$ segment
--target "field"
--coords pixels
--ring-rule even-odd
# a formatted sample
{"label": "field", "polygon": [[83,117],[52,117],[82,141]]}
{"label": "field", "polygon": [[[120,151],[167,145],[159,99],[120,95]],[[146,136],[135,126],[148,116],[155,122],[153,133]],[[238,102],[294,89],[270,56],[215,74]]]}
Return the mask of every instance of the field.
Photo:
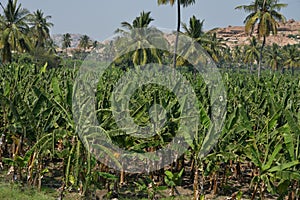
{"label": "field", "polygon": [[[1,142],[2,186],[8,187],[7,183],[15,183],[17,188],[35,187],[39,190],[48,191],[55,197],[72,195],[90,198],[106,198],[131,199],[152,198],[190,199],[197,191],[202,198],[221,198],[225,196],[240,199],[283,199],[288,197],[292,199],[299,195],[299,156],[300,134],[299,119],[300,97],[299,93],[300,81],[298,75],[282,74],[278,72],[264,71],[260,79],[246,70],[221,70],[227,94],[227,114],[220,138],[214,148],[202,159],[197,156],[207,128],[205,123],[200,124],[198,136],[186,153],[174,162],[160,170],[149,173],[133,174],[117,171],[102,164],[91,154],[85,148],[81,138],[76,133],[72,113],[72,92],[76,69],[47,69],[43,67],[36,69],[35,65],[27,64],[22,65],[12,64],[0,69],[1,85],[1,109],[0,116],[2,137]],[[172,123],[168,131],[160,132],[163,142],[154,137],[143,140],[124,134],[110,136],[116,144],[128,149],[145,152],[160,147],[164,143],[168,143],[172,134],[172,130],[176,130],[176,123]],[[123,71],[115,68],[103,83],[100,79],[97,95],[99,110],[97,117],[100,124],[107,130],[117,129],[107,102],[110,94],[102,90],[115,82],[114,78],[121,76]],[[149,120],[148,111],[136,106],[136,100],[141,105],[146,106],[145,102],[151,102],[148,91],[157,91],[162,89],[154,85],[137,91],[131,108],[138,123],[145,123]],[[191,82],[204,110],[210,115],[210,104],[206,97],[207,91],[201,75],[186,71],[184,75]],[[164,91],[157,96],[156,100],[161,102],[166,98],[173,95]],[[171,117],[175,122],[177,110],[172,110]],[[5,195],[9,200],[17,197]],[[112,153],[106,152],[108,156],[116,156]]]}
{"label": "field", "polygon": [[[0,4],[0,199],[59,199],[147,199],[151,200],[192,199],[196,200],[213,199],[260,199],[299,200],[300,194],[300,32],[294,19],[284,26],[286,19],[279,11],[288,5],[275,0],[256,0],[248,5],[241,5],[234,8],[248,13],[244,21],[245,26],[238,29],[234,27],[204,31],[204,20],[193,15],[184,23],[181,18],[182,8],[196,4],[196,0],[157,0],[154,5],[168,5],[176,7],[177,31],[161,30],[152,25],[153,19],[150,11],[143,11],[129,22],[124,21],[113,31],[115,35],[102,42],[92,39],[87,35],[78,35],[66,32],[56,42],[49,32],[52,27],[51,17],[39,9],[32,12],[23,7],[17,0],[7,0],[6,5]],[[98,19],[94,18],[88,21],[83,24],[95,27],[102,20],[112,22],[113,18]],[[62,27],[73,30],[70,22]],[[75,30],[84,31],[80,25]],[[277,32],[289,39],[277,36]],[[119,5],[123,12],[128,10]],[[156,19],[166,17],[165,13]],[[103,36],[105,28],[101,27]]]}

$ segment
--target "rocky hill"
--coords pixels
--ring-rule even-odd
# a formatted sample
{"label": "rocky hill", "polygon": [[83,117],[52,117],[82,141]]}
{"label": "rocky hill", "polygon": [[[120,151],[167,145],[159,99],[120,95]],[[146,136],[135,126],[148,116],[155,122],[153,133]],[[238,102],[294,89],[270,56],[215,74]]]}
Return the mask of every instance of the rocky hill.
{"label": "rocky hill", "polygon": [[[284,23],[280,23],[278,28],[278,32],[276,36],[270,35],[267,39],[267,46],[273,43],[277,43],[278,45],[283,46],[289,44],[300,44],[300,21],[296,21],[291,19]],[[239,45],[248,44],[249,42],[249,36],[245,32],[244,26],[230,26],[223,28],[217,28],[207,31],[213,33],[215,32],[219,38],[223,38],[228,46],[231,47]],[[72,41],[71,44],[71,48],[75,48],[78,46],[81,34],[71,34]],[[62,47],[63,34],[53,34],[52,38],[57,46]],[[174,34],[166,34],[166,39],[172,44],[175,40]],[[99,42],[105,45],[108,41]]]}
{"label": "rocky hill", "polygon": [[[277,43],[278,45],[283,46],[289,44],[299,44],[300,42],[300,21],[296,21],[292,19],[290,20],[289,20],[285,23],[280,23],[278,28],[278,32],[277,35],[270,35],[267,39],[267,45],[269,45],[273,43]],[[233,46],[247,44],[249,43],[249,36],[245,32],[244,26],[229,26],[225,28],[217,28],[210,31],[211,32],[216,32],[219,38],[223,38],[226,42],[227,45],[231,47]],[[254,32],[254,34],[256,30],[255,28]]]}

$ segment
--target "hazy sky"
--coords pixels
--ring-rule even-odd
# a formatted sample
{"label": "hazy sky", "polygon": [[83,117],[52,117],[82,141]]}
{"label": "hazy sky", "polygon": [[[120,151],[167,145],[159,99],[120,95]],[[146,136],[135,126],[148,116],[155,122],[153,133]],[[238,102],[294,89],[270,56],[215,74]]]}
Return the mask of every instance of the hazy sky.
{"label": "hazy sky", "polygon": [[[176,8],[169,5],[157,6],[157,0],[19,0],[22,6],[32,11],[38,9],[42,9],[46,15],[52,15],[51,22],[55,24],[51,31],[52,34],[61,33],[75,33],[86,34],[95,39],[101,41],[113,35],[113,32],[119,27],[122,21],[126,21],[130,22],[143,11],[151,11],[151,16],[155,19],[151,24],[157,27],[172,29],[176,29]],[[242,25],[246,14],[242,11],[233,9],[238,5],[249,4],[253,0],[196,0],[196,4],[182,10],[182,21],[186,23],[193,14],[198,18],[205,20],[203,29],[208,30],[217,27],[224,27],[230,25]],[[283,0],[280,2],[289,4],[287,8],[280,11],[285,15],[287,19],[291,19],[300,20],[300,0]]]}

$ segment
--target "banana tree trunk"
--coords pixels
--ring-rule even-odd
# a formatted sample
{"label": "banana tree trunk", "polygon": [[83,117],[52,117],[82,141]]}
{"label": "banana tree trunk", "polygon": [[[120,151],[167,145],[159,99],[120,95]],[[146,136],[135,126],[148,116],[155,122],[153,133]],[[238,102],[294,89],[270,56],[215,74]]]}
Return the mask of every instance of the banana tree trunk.
{"label": "banana tree trunk", "polygon": [[42,157],[39,162],[38,169],[38,191],[41,191],[42,181],[43,175],[42,174],[43,166],[42,161]]}
{"label": "banana tree trunk", "polygon": [[194,200],[199,200],[199,198],[200,194],[199,196],[198,181],[199,177],[198,164],[197,158],[195,158],[194,161],[194,177],[193,186],[194,196]]}
{"label": "banana tree trunk", "polygon": [[7,149],[6,134],[5,135],[6,131],[7,123],[7,118],[6,109],[4,105],[2,105],[3,120],[0,124],[3,128],[4,127],[3,131],[1,135],[0,144],[0,169],[3,168],[2,160],[3,156],[6,153],[4,153]]}
{"label": "banana tree trunk", "polygon": [[254,200],[255,197],[257,192],[258,187],[258,183],[256,183],[254,189],[253,194],[252,192],[251,200]]}
{"label": "banana tree trunk", "polygon": [[218,181],[218,175],[216,171],[213,176],[213,195],[216,195],[218,191],[218,184],[217,179]]}
{"label": "banana tree trunk", "polygon": [[125,182],[125,171],[122,169],[120,173],[120,184],[119,182],[120,186],[123,186]]}
{"label": "banana tree trunk", "polygon": [[5,153],[4,153],[6,149],[7,144],[6,143],[6,135],[4,133],[6,132],[4,131],[1,136],[0,143],[0,170],[3,168],[2,159],[3,158]]}

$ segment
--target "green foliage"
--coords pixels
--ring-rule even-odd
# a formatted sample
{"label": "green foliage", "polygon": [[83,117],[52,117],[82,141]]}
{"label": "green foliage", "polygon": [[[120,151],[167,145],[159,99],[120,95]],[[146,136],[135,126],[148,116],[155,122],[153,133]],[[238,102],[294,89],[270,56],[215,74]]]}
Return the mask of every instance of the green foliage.
{"label": "green foliage", "polygon": [[14,200],[18,199],[29,200],[52,200],[56,199],[52,196],[44,194],[44,191],[43,193],[39,193],[33,189],[26,189],[25,191],[17,188],[15,187],[11,188],[10,186],[0,185],[0,195],[2,200]]}
{"label": "green foliage", "polygon": [[165,175],[165,182],[168,186],[173,187],[181,185],[183,172],[184,172],[184,168],[179,172],[172,173],[171,171],[166,170],[165,173],[166,177]]}
{"label": "green foliage", "polygon": [[[209,150],[206,156],[198,160],[196,154],[200,151],[204,138],[203,132],[207,131],[209,126],[210,104],[207,89],[200,76],[185,71],[185,75],[193,85],[198,98],[202,100],[201,111],[202,122],[199,126],[199,132],[195,141],[189,141],[191,159],[197,160],[197,170],[205,165],[202,176],[213,177],[224,169],[219,165],[228,165],[229,161],[244,163],[251,163],[257,171],[251,178],[253,187],[261,188],[261,196],[267,192],[284,196],[295,190],[293,186],[298,184],[300,179],[299,169],[300,123],[299,107],[300,97],[298,91],[300,86],[298,77],[287,74],[275,74],[263,73],[260,81],[255,75],[223,71],[223,78],[228,94],[227,116],[221,136],[215,148]],[[14,167],[17,176],[19,170],[23,172],[17,180],[30,185],[39,184],[33,180],[42,179],[52,173],[49,162],[62,165],[62,180],[67,189],[79,189],[81,194],[89,196],[90,192],[96,188],[106,187],[98,179],[106,180],[112,188],[118,178],[117,173],[107,170],[99,170],[100,163],[94,158],[85,142],[76,134],[72,114],[72,98],[73,82],[76,72],[72,69],[47,69],[47,65],[39,67],[29,64],[22,65],[14,63],[0,68],[0,74],[1,80],[0,93],[1,108],[0,113],[1,132],[5,134],[6,147],[21,146],[14,149],[8,148],[3,156],[2,162],[8,167]],[[158,104],[168,110],[167,115],[171,122],[157,136],[144,139],[135,138],[118,129],[110,108],[111,91],[119,79],[125,72],[118,68],[112,66],[100,79],[96,95],[97,99],[97,114],[98,120],[102,127],[108,130],[108,136],[118,145],[129,150],[139,152],[147,152],[149,148],[159,148],[169,143],[177,129],[177,123],[180,118],[180,106],[175,95],[163,87],[153,84],[146,85],[135,91],[130,100],[130,113],[136,124],[143,126],[149,123],[151,119],[148,111],[152,105]],[[165,171],[159,175],[164,175],[164,183],[172,188],[181,184],[183,173],[188,168],[184,167],[177,171]],[[152,179],[148,182],[136,182],[137,191],[153,192],[156,186]],[[106,151],[108,155],[115,156],[112,152]],[[149,183],[153,184],[153,189],[149,189]]]}

